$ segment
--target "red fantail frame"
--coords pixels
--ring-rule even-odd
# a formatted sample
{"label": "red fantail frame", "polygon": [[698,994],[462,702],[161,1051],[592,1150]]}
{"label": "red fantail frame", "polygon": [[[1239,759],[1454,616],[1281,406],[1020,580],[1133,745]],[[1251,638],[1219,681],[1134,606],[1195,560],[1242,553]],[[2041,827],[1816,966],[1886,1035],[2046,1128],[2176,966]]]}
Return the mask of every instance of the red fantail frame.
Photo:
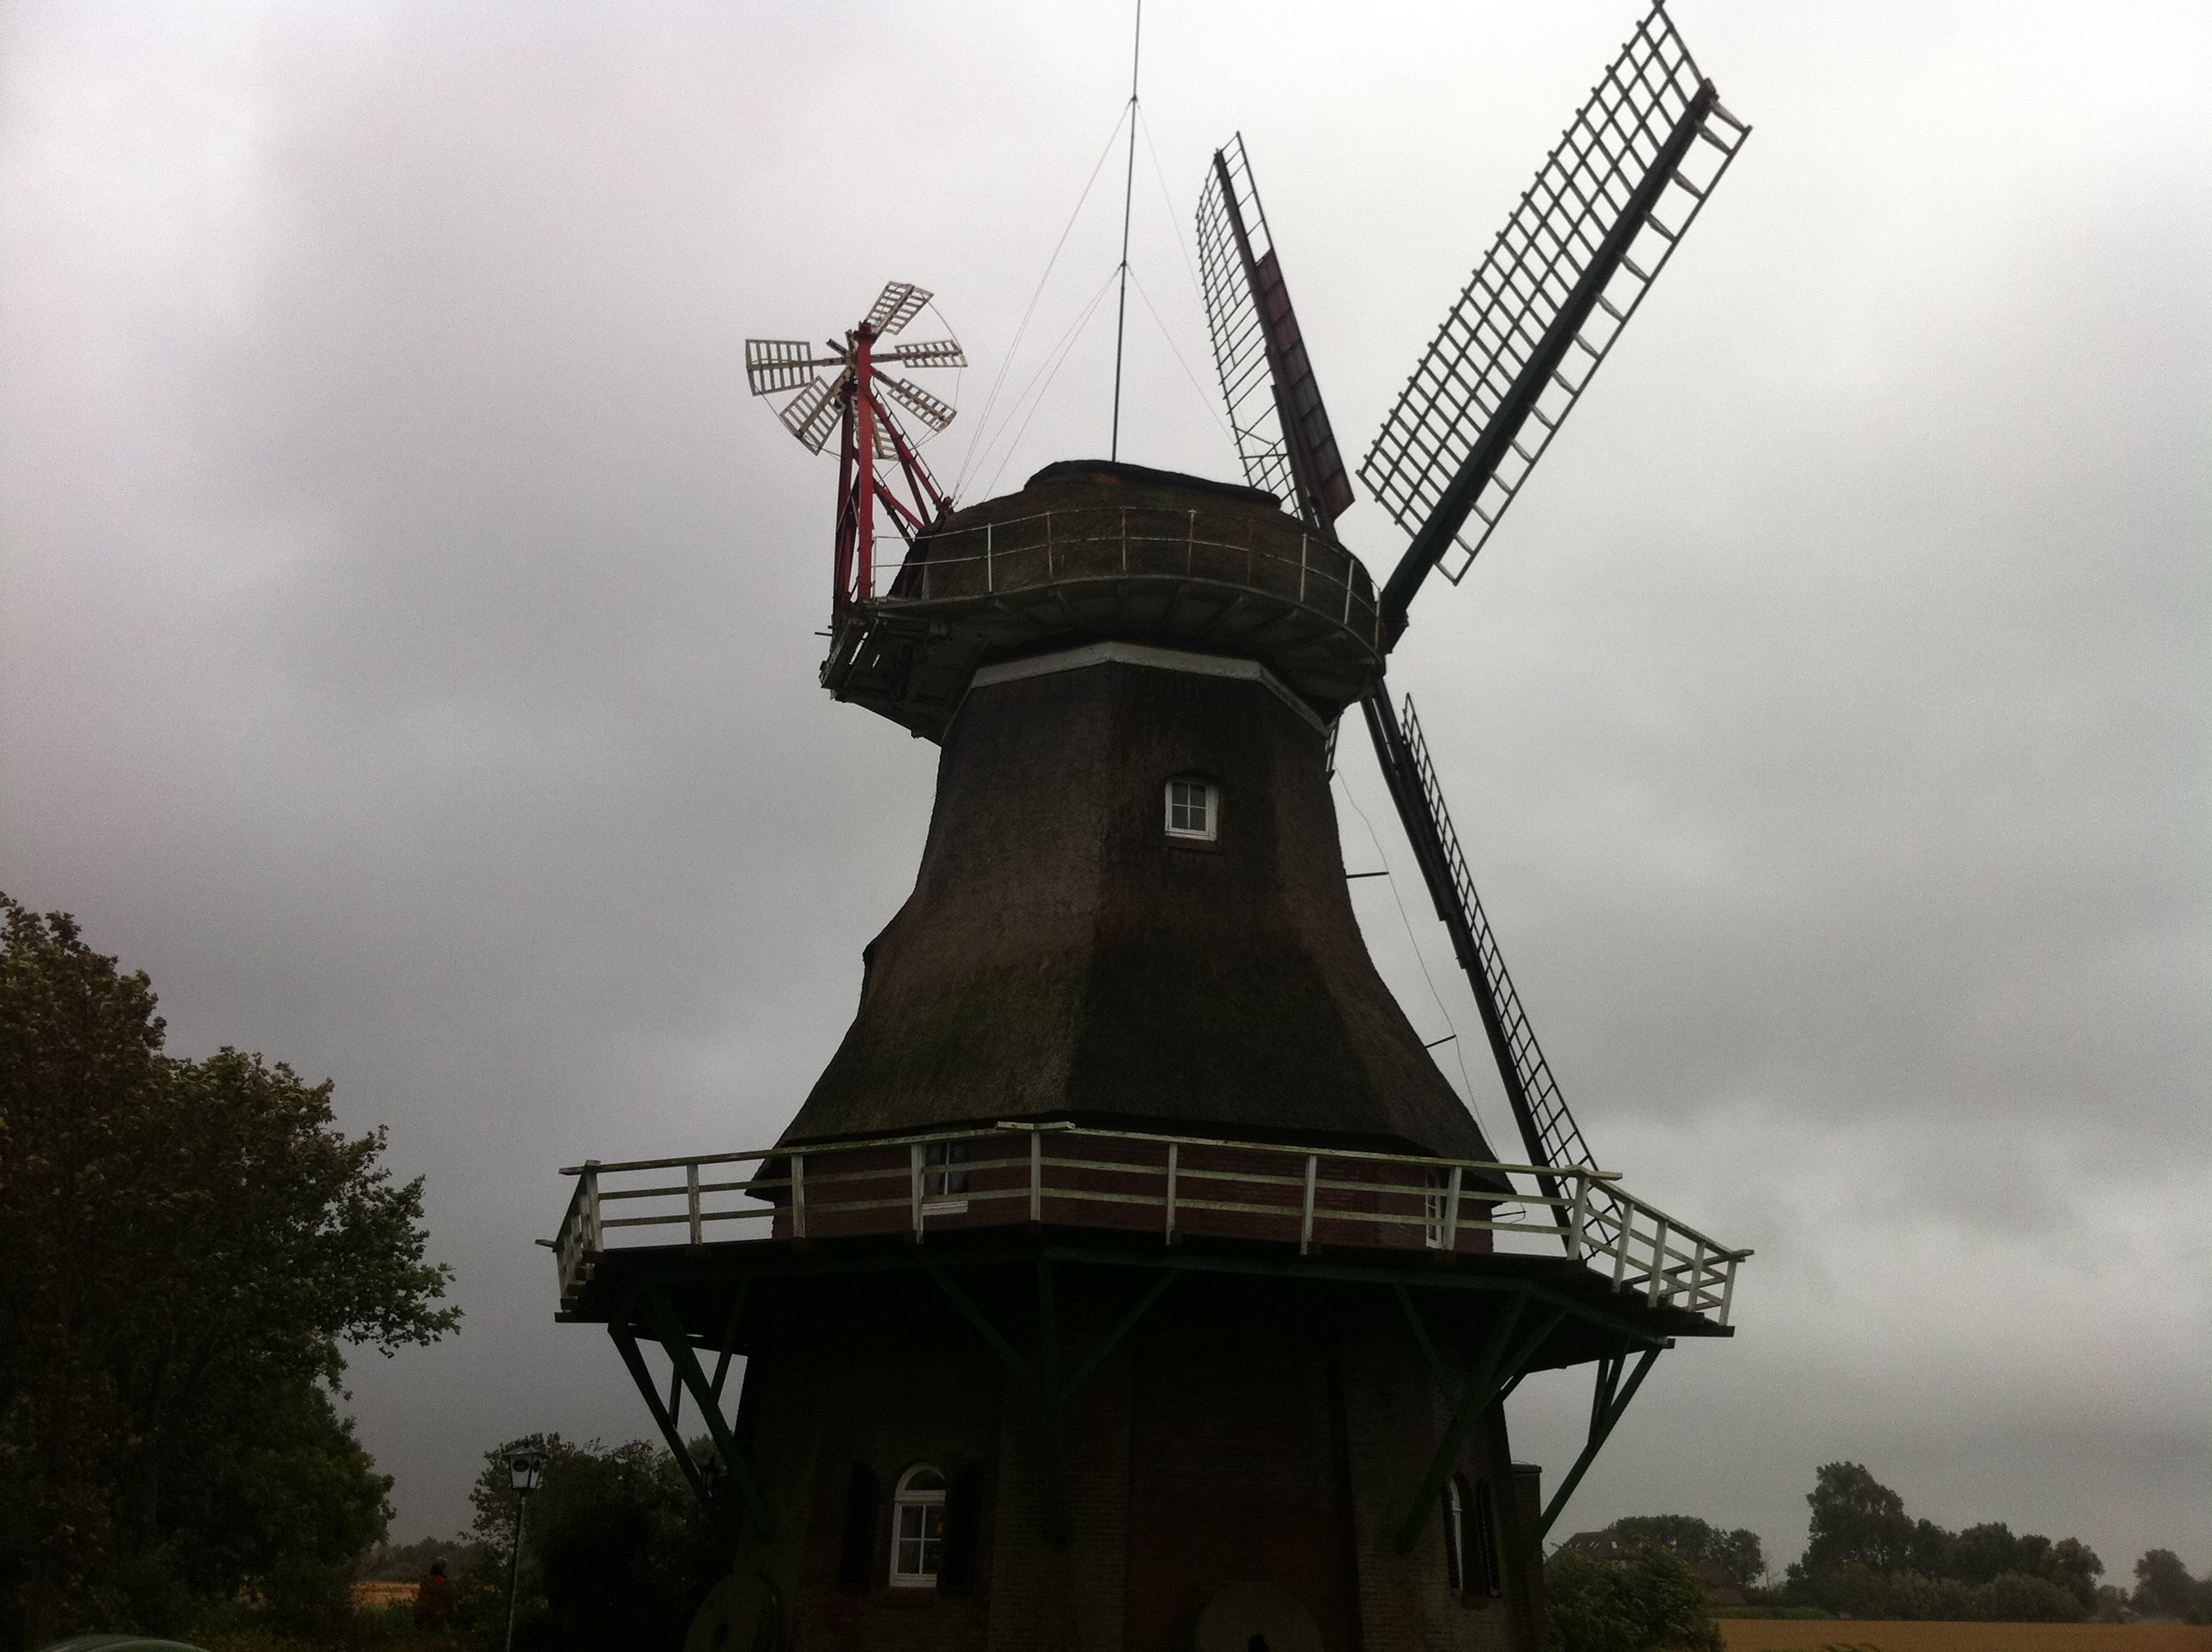
{"label": "red fantail frame", "polygon": [[[852,370],[841,389],[842,429],[833,596],[833,620],[843,620],[854,603],[872,598],[876,504],[880,501],[890,522],[907,544],[951,509],[951,504],[876,388],[895,383],[873,366],[872,351],[878,332],[865,320],[848,335],[845,354]],[[879,460],[896,460],[907,496],[904,500],[877,468]]]}

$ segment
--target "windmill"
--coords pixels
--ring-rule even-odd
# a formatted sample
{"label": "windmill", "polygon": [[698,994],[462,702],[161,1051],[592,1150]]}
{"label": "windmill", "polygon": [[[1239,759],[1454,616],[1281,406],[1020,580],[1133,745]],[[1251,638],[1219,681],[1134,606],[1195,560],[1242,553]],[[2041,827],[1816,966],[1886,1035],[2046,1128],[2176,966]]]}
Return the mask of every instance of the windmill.
{"label": "windmill", "polygon": [[[1100,459],[1048,464],[1015,493],[955,507],[922,465],[906,422],[940,429],[952,410],[889,369],[957,364],[957,343],[890,344],[928,296],[895,282],[841,343],[749,342],[750,382],[812,452],[842,434],[826,689],[939,747],[933,815],[911,893],[866,948],[854,1020],[777,1140],[663,1159],[582,1163],[556,1239],[562,1319],[605,1327],[691,1488],[719,1520],[732,1570],[694,1620],[695,1647],[1000,1646],[1540,1652],[1542,1540],[1661,1352],[1682,1339],[1728,1337],[1739,1251],[1644,1202],[1589,1159],[1497,952],[1412,709],[1392,710],[1385,666],[1429,568],[1462,574],[1717,175],[1685,161],[1692,143],[1731,154],[1741,134],[1656,10],[1577,119],[1452,312],[1361,471],[1412,539],[1382,588],[1333,532],[1352,494],[1241,141],[1214,156],[1199,222],[1209,323],[1248,487]],[[1374,968],[1352,907],[1328,774],[1335,728],[1355,705],[1370,728],[1426,880],[1470,975],[1522,1135],[1522,1163],[1502,1160]],[[1511,1451],[1502,1402],[1530,1372],[1595,1367],[1589,1435],[1550,1497]],[[897,542],[888,579],[876,576],[878,511]]]}
{"label": "windmill", "polygon": [[[1747,135],[1699,70],[1661,2],[1644,19],[1553,148],[1445,318],[1361,463],[1360,477],[1410,539],[1377,603],[1385,651],[1404,634],[1413,598],[1433,570],[1458,584],[1613,346]],[[1203,291],[1217,367],[1247,480],[1293,500],[1304,519],[1325,531],[1352,501],[1239,133],[1213,155],[1196,219]],[[1544,1056],[1480,901],[1409,696],[1399,714],[1379,678],[1360,702],[1376,759],[1433,904],[1468,978],[1526,1155],[1536,1167],[1596,1165]],[[1541,1193],[1557,1196],[1559,1178],[1537,1174]],[[1595,1220],[1616,1219],[1601,1193]]]}

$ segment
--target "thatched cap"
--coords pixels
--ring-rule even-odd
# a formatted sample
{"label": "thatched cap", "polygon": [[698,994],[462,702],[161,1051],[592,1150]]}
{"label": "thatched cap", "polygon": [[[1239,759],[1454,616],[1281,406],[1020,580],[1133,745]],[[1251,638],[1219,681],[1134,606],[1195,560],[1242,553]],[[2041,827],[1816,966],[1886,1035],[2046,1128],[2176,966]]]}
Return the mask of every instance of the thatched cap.
{"label": "thatched cap", "polygon": [[[1371,964],[1348,899],[1318,720],[1287,688],[1248,662],[1110,643],[993,669],[970,693],[945,736],[934,816],[913,895],[866,951],[867,970],[855,1023],[782,1139],[794,1145],[1011,1120],[1061,1119],[1183,1133],[1488,1159],[1489,1147]],[[1178,778],[1212,787],[1212,840],[1170,835],[1166,788]]]}

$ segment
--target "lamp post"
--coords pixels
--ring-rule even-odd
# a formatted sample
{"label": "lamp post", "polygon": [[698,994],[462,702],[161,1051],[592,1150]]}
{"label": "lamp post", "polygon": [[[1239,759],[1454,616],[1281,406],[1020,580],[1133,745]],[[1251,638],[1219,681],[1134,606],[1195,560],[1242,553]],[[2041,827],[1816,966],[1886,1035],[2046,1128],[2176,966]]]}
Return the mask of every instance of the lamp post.
{"label": "lamp post", "polygon": [[510,1565],[509,1600],[505,1645],[507,1652],[513,1649],[520,1564],[528,1497],[538,1486],[546,1460],[546,1453],[537,1441],[525,1441],[509,1448],[505,1455],[511,1483],[518,1497],[516,1526]]}

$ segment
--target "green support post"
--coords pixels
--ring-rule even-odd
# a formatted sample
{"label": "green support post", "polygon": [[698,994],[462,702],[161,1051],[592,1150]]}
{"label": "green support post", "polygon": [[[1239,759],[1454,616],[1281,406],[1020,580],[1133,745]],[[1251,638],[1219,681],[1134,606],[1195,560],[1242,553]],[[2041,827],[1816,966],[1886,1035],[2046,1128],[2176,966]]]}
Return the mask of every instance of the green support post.
{"label": "green support post", "polygon": [[1047,1464],[1046,1527],[1048,1536],[1056,1544],[1066,1542],[1073,1527],[1065,1426],[1065,1404],[1174,1283],[1178,1271],[1165,1271],[1063,1380],[1058,1376],[1059,1357],[1054,1282],[1048,1258],[1039,1258],[1036,1264],[1041,1348],[1037,1367],[1034,1369],[975,1303],[938,1266],[925,1269],[942,1292],[1036,1397],[1042,1412]]}
{"label": "green support post", "polygon": [[[1510,1339],[1528,1298],[1525,1292],[1516,1297],[1493,1326],[1468,1385],[1454,1408],[1452,1419],[1396,1535],[1396,1548],[1400,1553],[1411,1552],[1425,1531],[1429,1515],[1477,1418],[1493,1403],[1528,1359],[1565,1318],[1565,1309],[1553,1309],[1534,1330],[1515,1343]],[[1445,1394],[1450,1393],[1445,1370],[1409,1297],[1400,1291],[1401,1306],[1413,1327],[1417,1341]]]}
{"label": "green support post", "polygon": [[659,1285],[647,1285],[646,1297],[655,1334],[708,1423],[708,1430],[739,1497],[742,1508],[765,1540],[774,1541],[774,1526],[759,1490],[730,1431],[694,1352],[688,1335]]}
{"label": "green support post", "polygon": [[1593,1412],[1586,1445],[1544,1511],[1530,1541],[1531,1553],[1540,1552],[1541,1544],[1658,1356],[1664,1345],[1648,1345],[1626,1385],[1614,1393],[1627,1351],[1600,1363],[1594,1387]]}
{"label": "green support post", "polygon": [[716,1503],[709,1485],[662,1399],[633,1334],[618,1321],[609,1323],[609,1332],[678,1467],[702,1505],[711,1512]]}

